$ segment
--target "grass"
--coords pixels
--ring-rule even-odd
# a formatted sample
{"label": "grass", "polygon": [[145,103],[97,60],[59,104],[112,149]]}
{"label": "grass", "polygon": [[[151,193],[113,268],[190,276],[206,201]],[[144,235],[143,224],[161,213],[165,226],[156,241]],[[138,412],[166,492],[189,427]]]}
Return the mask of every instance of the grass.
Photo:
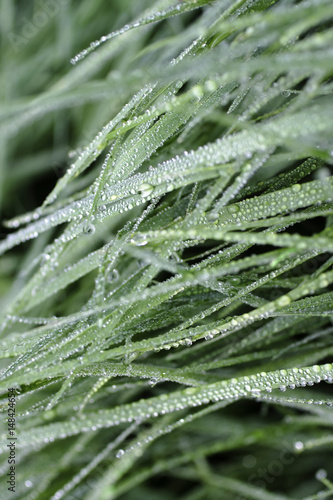
{"label": "grass", "polygon": [[[0,243],[1,363],[0,377],[2,428],[0,440],[2,483],[0,499],[112,499],[257,500],[317,499],[333,497],[332,435],[333,327],[332,293],[333,273],[332,27],[333,7],[331,0],[145,1],[91,1],[7,2],[0,2],[2,42],[0,123],[2,234]],[[15,488],[8,489],[10,428],[15,434]],[[10,424],[15,393],[15,429]]]}

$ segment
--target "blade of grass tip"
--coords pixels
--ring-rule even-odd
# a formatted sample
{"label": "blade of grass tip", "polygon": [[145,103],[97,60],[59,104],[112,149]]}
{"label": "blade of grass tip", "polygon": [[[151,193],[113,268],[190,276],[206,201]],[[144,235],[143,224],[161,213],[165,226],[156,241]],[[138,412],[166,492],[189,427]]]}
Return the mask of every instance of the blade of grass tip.
{"label": "blade of grass tip", "polygon": [[[184,2],[171,7],[163,11],[159,12],[154,11],[144,18],[138,19],[133,22],[126,25],[120,29],[112,32],[107,35],[103,35],[99,40],[96,40],[90,44],[90,46],[79,53],[73,58],[71,59],[71,63],[75,65],[78,62],[87,56],[101,45],[117,36],[122,35],[130,30],[134,29],[164,20],[199,8],[209,3],[211,0],[196,0],[195,2],[191,1]],[[163,3],[167,5],[171,3],[170,1]]]}

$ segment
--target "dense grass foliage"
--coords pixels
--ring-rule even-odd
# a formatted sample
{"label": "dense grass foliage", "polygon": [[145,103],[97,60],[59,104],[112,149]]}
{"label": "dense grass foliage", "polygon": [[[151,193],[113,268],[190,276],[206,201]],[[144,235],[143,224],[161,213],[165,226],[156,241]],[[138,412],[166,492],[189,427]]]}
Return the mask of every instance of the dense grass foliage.
{"label": "dense grass foliage", "polygon": [[[1,52],[0,157],[2,236],[0,243],[1,465],[1,499],[54,500],[64,499],[257,500],[317,499],[333,497],[332,426],[333,284],[333,80],[333,0],[112,0],[50,0],[30,2],[2,0],[0,10],[2,38]],[[15,393],[15,491],[8,490],[8,389]]]}

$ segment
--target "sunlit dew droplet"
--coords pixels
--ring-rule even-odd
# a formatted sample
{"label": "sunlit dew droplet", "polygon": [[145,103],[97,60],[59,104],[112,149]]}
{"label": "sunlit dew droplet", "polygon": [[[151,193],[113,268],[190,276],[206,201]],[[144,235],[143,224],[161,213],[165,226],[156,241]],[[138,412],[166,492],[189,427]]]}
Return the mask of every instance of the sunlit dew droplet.
{"label": "sunlit dew droplet", "polygon": [[327,471],[324,469],[320,469],[316,472],[316,476],[315,474],[317,480],[321,480],[326,479],[327,475]]}
{"label": "sunlit dew droplet", "polygon": [[147,244],[147,240],[145,235],[141,234],[136,234],[131,238],[130,242],[135,245],[138,246],[143,246]]}
{"label": "sunlit dew droplet", "polygon": [[155,187],[147,183],[144,183],[140,186],[139,191],[140,195],[143,197],[147,197],[153,192],[154,188]]}
{"label": "sunlit dew droplet", "polygon": [[215,212],[211,212],[207,214],[206,217],[209,222],[215,222],[218,218],[218,214]]}
{"label": "sunlit dew droplet", "polygon": [[86,235],[90,235],[94,234],[96,229],[94,225],[92,224],[86,224],[83,229],[83,233]]}
{"label": "sunlit dew droplet", "polygon": [[277,301],[278,306],[282,307],[285,306],[286,306],[290,304],[291,300],[287,295],[280,297]]}
{"label": "sunlit dew droplet", "polygon": [[303,450],[304,446],[304,444],[300,441],[298,441],[294,444],[294,448],[298,451],[299,451]]}
{"label": "sunlit dew droplet", "polygon": [[209,80],[205,82],[205,86],[206,90],[210,92],[214,92],[217,88],[217,86],[216,82],[212,81],[213,80]]}
{"label": "sunlit dew droplet", "polygon": [[292,187],[292,191],[295,192],[299,192],[301,189],[301,185],[299,184],[294,184]]}
{"label": "sunlit dew droplet", "polygon": [[235,204],[228,207],[229,214],[230,213],[234,214],[240,211],[239,205]]}
{"label": "sunlit dew droplet", "polygon": [[112,283],[118,281],[119,277],[119,273],[117,269],[112,269],[107,273],[107,277],[106,278],[109,283]]}
{"label": "sunlit dew droplet", "polygon": [[33,484],[30,480],[26,480],[28,481],[25,481],[25,485],[27,488],[31,488],[33,485]]}
{"label": "sunlit dew droplet", "polygon": [[47,420],[51,420],[56,416],[56,412],[53,410],[47,410],[49,411],[44,411],[43,415],[43,419]]}
{"label": "sunlit dew droplet", "polygon": [[199,85],[195,85],[192,89],[192,94],[199,100],[201,99],[203,95],[203,91],[201,86]]}
{"label": "sunlit dew droplet", "polygon": [[119,449],[116,454],[117,459],[118,458],[121,458],[124,454],[125,453],[123,449]]}

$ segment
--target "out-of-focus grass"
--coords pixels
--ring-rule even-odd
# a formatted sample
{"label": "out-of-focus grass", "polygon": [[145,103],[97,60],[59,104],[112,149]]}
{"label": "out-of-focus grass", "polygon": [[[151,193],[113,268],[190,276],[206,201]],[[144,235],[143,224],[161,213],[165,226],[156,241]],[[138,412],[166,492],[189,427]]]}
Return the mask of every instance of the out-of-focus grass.
{"label": "out-of-focus grass", "polygon": [[[0,2],[1,44],[0,162],[2,227],[0,278],[2,433],[0,439],[2,482],[0,498],[51,499],[245,499],[315,499],[332,497],[332,402],[332,350],[332,216],[333,212],[332,143],[332,4],[329,0],[291,1],[246,0],[230,1],[90,1],[50,0],[31,2]],[[8,490],[8,388],[16,392],[16,492]]]}

